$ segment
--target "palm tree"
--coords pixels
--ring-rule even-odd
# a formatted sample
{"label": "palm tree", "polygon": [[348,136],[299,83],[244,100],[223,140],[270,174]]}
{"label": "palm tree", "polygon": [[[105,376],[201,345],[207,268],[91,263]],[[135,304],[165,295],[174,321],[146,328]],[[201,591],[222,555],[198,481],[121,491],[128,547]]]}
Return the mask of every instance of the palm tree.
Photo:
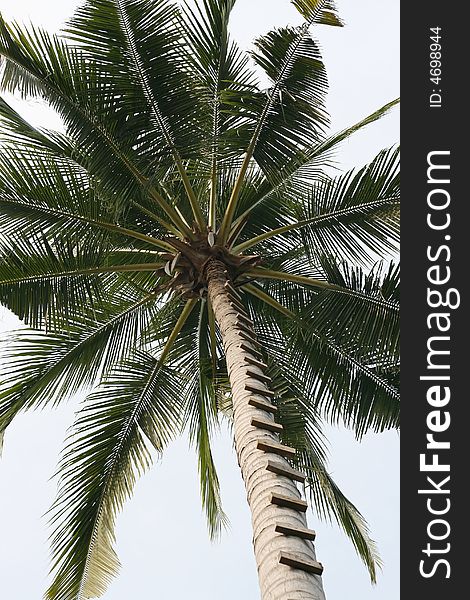
{"label": "palm tree", "polygon": [[[325,68],[310,29],[317,24],[342,25],[329,0],[291,0],[304,18],[303,26],[278,29],[257,40],[248,58],[229,37],[229,17],[236,0],[210,0],[179,4],[166,0],[84,0],[62,37],[0,21],[1,87],[6,91],[45,100],[62,118],[66,133],[34,128],[1,98],[0,223],[0,301],[31,327],[12,334],[6,345],[6,362],[0,395],[0,433],[21,411],[57,404],[80,390],[89,390],[72,427],[60,465],[60,486],[52,514],[53,581],[46,595],[51,600],[79,600],[102,595],[119,566],[113,547],[115,519],[141,473],[175,436],[187,430],[197,449],[202,498],[212,537],[217,535],[225,523],[210,441],[221,417],[229,420],[253,521],[254,548],[263,600],[322,599],[321,564],[317,562],[298,482],[302,483],[320,517],[335,518],[348,534],[374,580],[378,558],[365,521],[327,473],[321,420],[346,423],[360,437],[368,430],[380,431],[398,426],[397,267],[387,261],[396,249],[398,221],[397,149],[383,150],[368,166],[343,175],[331,174],[331,151],[348,136],[387,113],[393,102],[351,127],[334,135],[327,134],[328,116],[324,105],[327,83]],[[270,86],[262,90],[256,73],[264,71]]]}

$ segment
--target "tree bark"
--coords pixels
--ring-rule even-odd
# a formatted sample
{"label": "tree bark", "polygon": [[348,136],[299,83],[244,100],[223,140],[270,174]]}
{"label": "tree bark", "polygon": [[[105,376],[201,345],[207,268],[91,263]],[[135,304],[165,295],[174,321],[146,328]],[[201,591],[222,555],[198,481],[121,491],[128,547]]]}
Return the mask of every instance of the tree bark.
{"label": "tree bark", "polygon": [[[232,392],[235,446],[252,516],[254,552],[257,564],[262,600],[325,600],[321,576],[280,563],[281,551],[303,562],[316,562],[313,542],[296,536],[275,532],[277,525],[281,524],[292,528],[307,528],[305,513],[293,508],[282,507],[273,503],[271,494],[276,494],[300,501],[301,495],[296,484],[290,477],[278,475],[266,468],[268,460],[283,469],[291,468],[287,460],[277,454],[257,448],[259,441],[279,443],[278,434],[251,424],[253,418],[274,423],[272,413],[250,405],[250,401],[270,402],[267,384],[263,378],[263,367],[253,364],[253,360],[261,360],[256,350],[256,342],[250,342],[250,329],[254,339],[254,331],[247,320],[240,321],[241,307],[237,307],[226,269],[222,262],[212,259],[206,267],[206,276],[209,298],[223,341]],[[264,390],[260,394],[247,390],[247,386]]]}

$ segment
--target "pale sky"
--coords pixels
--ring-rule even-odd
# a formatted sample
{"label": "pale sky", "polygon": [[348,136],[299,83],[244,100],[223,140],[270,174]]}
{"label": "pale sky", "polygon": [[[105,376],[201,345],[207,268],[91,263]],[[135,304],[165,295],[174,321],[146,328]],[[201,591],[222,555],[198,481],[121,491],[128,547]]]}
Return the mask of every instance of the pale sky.
{"label": "pale sky", "polygon": [[[237,463],[227,432],[216,440],[215,448],[225,510],[231,520],[231,528],[216,545],[209,542],[200,503],[195,456],[184,439],[172,444],[165,456],[137,485],[134,497],[127,505],[117,527],[117,550],[122,563],[121,573],[104,596],[104,600],[259,600],[259,592],[251,542],[251,522]],[[339,485],[366,517],[385,564],[376,587],[370,585],[367,572],[348,539],[335,526],[319,522],[314,514],[309,513],[309,526],[317,531],[316,555],[325,567],[323,578],[327,600],[397,600],[399,596],[399,446],[397,433],[369,435],[358,445],[349,432],[329,428],[328,432],[331,452],[330,469]],[[47,585],[48,563],[47,518],[43,516],[54,498],[55,482],[51,480],[66,431],[78,402],[77,398],[54,412],[28,413],[17,419],[7,433],[3,457],[0,461],[0,598],[7,600],[40,600]],[[336,0],[340,13],[347,26],[343,29],[320,27],[316,33],[322,47],[330,81],[329,107],[335,130],[350,125],[399,95],[399,0]],[[232,19],[233,34],[245,48],[254,37],[276,26],[298,22],[298,15],[287,0],[238,0]],[[397,110],[391,115],[357,135],[343,147],[338,159],[347,168],[365,163],[381,149],[396,144],[399,134]],[[76,0],[0,0],[0,11],[7,20],[32,21],[53,31],[58,30],[77,4]],[[58,126],[58,120],[35,102],[17,106],[24,116],[39,125]],[[0,331],[5,331],[21,324],[0,308]]]}

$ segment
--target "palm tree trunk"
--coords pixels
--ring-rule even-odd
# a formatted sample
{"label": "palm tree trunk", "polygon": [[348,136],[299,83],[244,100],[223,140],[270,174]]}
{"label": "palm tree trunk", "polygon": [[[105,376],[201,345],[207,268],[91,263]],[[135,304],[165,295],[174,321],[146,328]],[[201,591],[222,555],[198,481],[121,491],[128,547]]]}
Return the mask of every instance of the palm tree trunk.
{"label": "palm tree trunk", "polygon": [[257,563],[262,600],[325,600],[320,576],[321,566],[316,561],[312,538],[315,534],[307,529],[305,513],[306,508],[294,479],[301,480],[303,475],[294,470],[280,453],[288,455],[290,449],[280,445],[274,418],[275,408],[270,401],[269,380],[265,375],[260,355],[257,351],[254,331],[241,306],[231,285],[224,263],[212,259],[205,269],[209,299],[223,340],[233,398],[233,409],[235,444],[252,516],[254,552]]}

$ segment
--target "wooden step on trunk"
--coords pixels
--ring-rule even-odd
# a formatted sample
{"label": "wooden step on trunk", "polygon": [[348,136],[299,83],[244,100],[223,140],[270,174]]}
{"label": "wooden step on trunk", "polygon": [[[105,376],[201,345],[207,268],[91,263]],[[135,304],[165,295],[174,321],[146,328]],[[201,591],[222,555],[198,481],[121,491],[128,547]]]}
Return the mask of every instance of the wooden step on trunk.
{"label": "wooden step on trunk", "polygon": [[224,287],[228,290],[229,294],[241,302],[241,296],[239,293],[232,284],[228,281],[226,281],[224,285]]}
{"label": "wooden step on trunk", "polygon": [[258,341],[254,332],[249,332],[242,328],[237,329],[237,334],[244,340],[259,348],[260,346],[259,342]]}
{"label": "wooden step on trunk", "polygon": [[247,310],[245,306],[238,300],[234,297],[230,297],[229,302],[232,307],[233,308],[237,310],[240,314],[246,315]]}
{"label": "wooden step on trunk", "polygon": [[276,397],[276,393],[266,388],[260,388],[249,384],[245,384],[245,390],[262,395],[263,396],[272,398]]}
{"label": "wooden step on trunk", "polygon": [[244,309],[239,304],[235,303],[233,299],[230,299],[229,302],[231,308],[235,311],[237,315],[241,315],[246,314],[244,311]]}
{"label": "wooden step on trunk", "polygon": [[307,511],[308,505],[306,501],[297,498],[293,496],[287,496],[280,494],[272,492],[270,499],[271,503],[285,508],[289,508],[303,513]]}
{"label": "wooden step on trunk", "polygon": [[240,339],[241,343],[243,343],[247,342],[253,346],[254,348],[258,353],[258,355],[260,355],[261,349],[260,343],[258,341],[255,337],[251,336],[245,332],[238,330],[237,333]]}
{"label": "wooden step on trunk", "polygon": [[248,326],[252,328],[253,328],[254,324],[252,320],[245,314],[243,313],[237,313],[237,314],[236,318],[243,322]]}
{"label": "wooden step on trunk", "polygon": [[237,320],[237,327],[244,332],[248,334],[252,337],[256,339],[256,334],[251,326],[249,326],[241,320]]}
{"label": "wooden step on trunk", "polygon": [[306,475],[299,471],[289,466],[280,464],[278,461],[268,460],[265,468],[269,471],[288,478],[301,483],[304,483],[306,479]]}
{"label": "wooden step on trunk", "polygon": [[[253,347],[253,348],[242,342],[243,343],[238,344],[237,347],[242,348],[241,349],[254,355],[260,358],[264,358],[261,352],[255,347]],[[244,358],[248,359],[248,356]]]}
{"label": "wooden step on trunk", "polygon": [[289,525],[281,523],[277,523],[275,527],[276,532],[287,536],[298,537],[304,539],[313,541],[316,537],[316,532],[313,530],[307,528]]}
{"label": "wooden step on trunk", "polygon": [[251,425],[258,428],[263,429],[277,433],[281,433],[283,430],[283,426],[271,420],[265,420],[257,417],[253,417],[251,421]]}
{"label": "wooden step on trunk", "polygon": [[268,365],[263,362],[251,357],[247,356],[245,359],[247,363],[253,366],[255,366],[263,370],[268,368]]}
{"label": "wooden step on trunk", "polygon": [[322,574],[324,569],[322,564],[316,561],[309,560],[305,558],[281,551],[279,555],[279,563],[290,567],[311,573],[318,575]]}
{"label": "wooden step on trunk", "polygon": [[264,410],[267,412],[274,414],[278,412],[278,408],[274,405],[269,402],[261,400],[255,397],[250,397],[248,401],[249,405],[259,409]]}
{"label": "wooden step on trunk", "polygon": [[258,440],[257,445],[257,449],[269,453],[271,453],[286,457],[287,458],[294,458],[296,454],[295,448],[292,448],[271,440]]}
{"label": "wooden step on trunk", "polygon": [[268,376],[263,374],[264,373],[259,373],[251,370],[247,370],[247,375],[265,383],[272,383],[272,379]]}

